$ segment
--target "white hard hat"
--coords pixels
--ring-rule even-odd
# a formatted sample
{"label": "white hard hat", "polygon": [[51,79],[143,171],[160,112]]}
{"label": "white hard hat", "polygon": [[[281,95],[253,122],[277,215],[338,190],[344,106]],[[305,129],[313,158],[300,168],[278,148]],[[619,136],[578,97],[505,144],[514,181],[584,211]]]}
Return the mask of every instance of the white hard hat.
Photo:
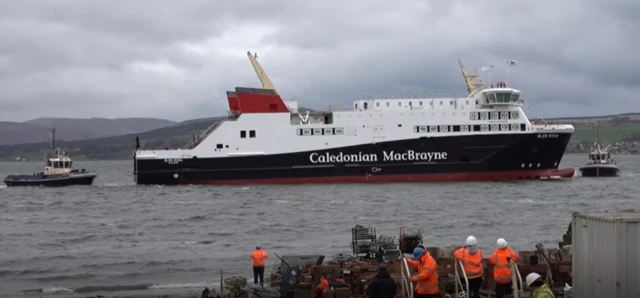
{"label": "white hard hat", "polygon": [[526,277],[526,283],[529,287],[537,280],[541,278],[541,276],[537,273],[534,272],[529,274]]}
{"label": "white hard hat", "polygon": [[507,247],[508,243],[507,242],[504,238],[499,238],[497,241],[497,247],[499,248],[503,248]]}
{"label": "white hard hat", "polygon": [[470,246],[472,245],[476,245],[477,243],[477,241],[475,237],[471,235],[472,236],[468,236],[468,238],[466,240],[466,245]]}

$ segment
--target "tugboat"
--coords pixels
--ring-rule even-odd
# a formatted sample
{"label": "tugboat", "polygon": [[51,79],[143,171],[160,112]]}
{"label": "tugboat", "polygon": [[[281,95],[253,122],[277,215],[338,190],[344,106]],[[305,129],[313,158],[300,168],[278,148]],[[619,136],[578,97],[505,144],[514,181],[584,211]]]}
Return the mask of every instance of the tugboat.
{"label": "tugboat", "polygon": [[580,168],[581,173],[583,177],[615,177],[619,176],[620,171],[616,164],[615,160],[611,159],[610,153],[608,151],[608,147],[603,149],[601,146],[599,138],[599,127],[600,126],[596,125],[596,132],[597,138],[596,142],[593,147],[588,156],[588,163]]}
{"label": "tugboat", "polygon": [[55,147],[55,129],[51,129],[50,140],[51,152],[44,155],[45,163],[45,168],[44,172],[31,174],[15,175],[9,175],[4,179],[4,183],[9,187],[16,186],[43,186],[54,187],[76,185],[91,185],[98,174],[89,172],[84,169],[72,169],[73,161],[68,153],[62,151]]}

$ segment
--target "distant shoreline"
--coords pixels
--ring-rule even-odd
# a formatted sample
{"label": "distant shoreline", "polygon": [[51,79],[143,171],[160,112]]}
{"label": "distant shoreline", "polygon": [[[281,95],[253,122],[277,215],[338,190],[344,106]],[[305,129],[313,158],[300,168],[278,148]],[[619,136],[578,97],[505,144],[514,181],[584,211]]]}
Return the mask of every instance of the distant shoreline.
{"label": "distant shoreline", "polygon": [[[132,161],[132,158],[122,159],[84,159],[76,158],[75,161],[78,162],[82,162],[93,161],[97,162],[102,161]],[[1,164],[2,163],[13,163],[36,162],[41,162],[41,160],[35,160],[17,161],[10,159],[0,159]],[[615,160],[615,156],[640,156],[640,154],[626,153],[611,153]],[[571,152],[569,153],[565,153],[565,157],[567,155],[585,155],[589,153],[587,152]]]}

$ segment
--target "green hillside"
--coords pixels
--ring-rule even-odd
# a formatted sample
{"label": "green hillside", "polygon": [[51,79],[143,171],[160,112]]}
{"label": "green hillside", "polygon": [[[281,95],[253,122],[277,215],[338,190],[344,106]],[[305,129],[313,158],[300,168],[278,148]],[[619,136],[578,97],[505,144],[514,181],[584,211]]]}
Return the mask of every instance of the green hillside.
{"label": "green hillside", "polygon": [[[627,140],[640,133],[640,122],[633,122],[629,123],[626,123],[614,126],[608,125],[602,125],[599,130],[600,138],[603,141],[622,141]],[[581,124],[574,124],[576,131],[572,137],[572,141],[591,141],[596,139],[596,132],[594,127],[592,126]]]}
{"label": "green hillside", "polygon": [[592,141],[596,139],[596,133],[595,124],[599,122],[599,133],[601,141],[626,141],[636,139],[640,136],[640,114],[628,114],[587,118],[569,118],[546,120],[555,123],[566,123],[574,125],[576,130],[572,138],[572,142]]}
{"label": "green hillside", "polygon": [[[179,148],[185,145],[191,138],[194,133],[199,133],[213,123],[218,118],[207,118],[187,121],[171,126],[141,133],[87,140],[69,141],[57,140],[57,146],[70,152],[75,159],[130,159],[135,148],[135,139],[137,135],[140,139],[141,147],[154,148],[164,148],[168,147]],[[0,160],[13,160],[18,157],[25,158],[29,160],[42,159],[43,154],[48,151],[48,143],[36,143],[13,145],[0,146]]]}

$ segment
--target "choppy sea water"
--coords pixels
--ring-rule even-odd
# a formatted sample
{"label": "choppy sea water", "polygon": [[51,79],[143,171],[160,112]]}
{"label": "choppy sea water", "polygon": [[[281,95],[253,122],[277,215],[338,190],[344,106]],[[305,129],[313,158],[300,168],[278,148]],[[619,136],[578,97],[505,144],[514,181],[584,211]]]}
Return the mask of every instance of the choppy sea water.
{"label": "choppy sea water", "polygon": [[[640,209],[640,156],[616,156],[623,177],[594,179],[578,177],[563,181],[528,181],[489,183],[435,183],[413,184],[221,187],[182,186],[178,187],[138,186],[133,184],[131,161],[78,162],[76,166],[99,172],[94,186],[59,188],[0,188],[0,285],[0,295],[12,296],[29,289],[49,293],[76,291],[86,293],[89,286],[115,286],[132,289],[201,287],[218,283],[221,269],[227,275],[251,275],[248,256],[257,243],[271,254],[269,266],[276,263],[274,254],[333,254],[350,251],[350,229],[356,224],[372,224],[379,234],[397,235],[400,227],[423,228],[427,246],[460,245],[470,233],[478,237],[480,247],[491,251],[497,237],[505,237],[515,249],[531,250],[538,241],[549,247],[556,247],[567,227],[573,211],[631,209]],[[0,163],[0,179],[10,173],[30,173],[41,170],[42,163]],[[577,167],[586,160],[584,155],[566,155],[562,167]]]}

